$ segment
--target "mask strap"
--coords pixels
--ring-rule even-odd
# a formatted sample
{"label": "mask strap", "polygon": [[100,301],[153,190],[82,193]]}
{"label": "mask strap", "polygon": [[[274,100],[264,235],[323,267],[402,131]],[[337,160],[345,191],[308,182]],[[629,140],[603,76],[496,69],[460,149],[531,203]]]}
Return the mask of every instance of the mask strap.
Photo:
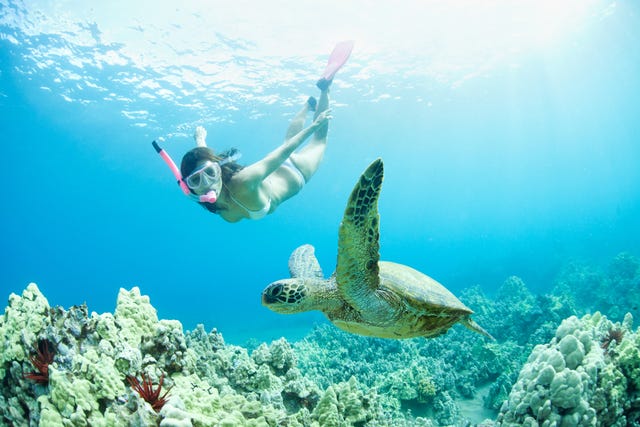
{"label": "mask strap", "polygon": [[235,151],[232,155],[231,155],[219,161],[220,166],[224,165],[224,164],[236,161],[242,157],[242,153],[236,150]]}

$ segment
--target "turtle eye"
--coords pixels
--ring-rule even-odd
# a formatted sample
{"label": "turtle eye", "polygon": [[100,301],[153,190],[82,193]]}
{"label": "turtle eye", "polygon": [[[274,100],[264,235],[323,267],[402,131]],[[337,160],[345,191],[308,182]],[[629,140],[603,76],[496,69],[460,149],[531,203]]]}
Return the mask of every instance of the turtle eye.
{"label": "turtle eye", "polygon": [[283,289],[283,285],[279,284],[273,286],[269,291],[270,296],[275,297],[279,296],[282,293]]}

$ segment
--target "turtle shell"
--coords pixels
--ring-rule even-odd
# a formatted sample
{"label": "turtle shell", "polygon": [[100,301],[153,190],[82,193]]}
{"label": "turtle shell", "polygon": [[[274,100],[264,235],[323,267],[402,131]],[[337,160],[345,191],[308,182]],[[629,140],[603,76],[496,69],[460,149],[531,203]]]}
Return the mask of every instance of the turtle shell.
{"label": "turtle shell", "polygon": [[445,317],[460,317],[472,314],[473,312],[440,283],[428,276],[408,266],[386,261],[379,261],[380,271],[380,287],[389,290],[398,296],[409,306],[425,315]]}

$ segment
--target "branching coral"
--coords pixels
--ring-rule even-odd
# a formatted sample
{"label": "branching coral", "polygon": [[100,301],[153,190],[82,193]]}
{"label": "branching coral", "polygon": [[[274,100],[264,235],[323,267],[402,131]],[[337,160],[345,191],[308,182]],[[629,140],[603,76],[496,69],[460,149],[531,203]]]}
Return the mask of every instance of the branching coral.
{"label": "branching coral", "polygon": [[164,394],[160,395],[164,379],[164,374],[161,374],[157,388],[154,390],[151,379],[143,373],[141,375],[142,383],[135,377],[131,376],[127,376],[127,381],[131,386],[145,401],[149,403],[156,412],[160,411],[167,401],[167,396],[172,387],[165,390]]}
{"label": "branching coral", "polygon": [[49,366],[53,361],[55,353],[52,343],[46,339],[40,339],[36,346],[36,354],[29,357],[32,364],[36,368],[37,372],[31,372],[23,374],[25,378],[30,379],[40,384],[48,384],[49,380]]}

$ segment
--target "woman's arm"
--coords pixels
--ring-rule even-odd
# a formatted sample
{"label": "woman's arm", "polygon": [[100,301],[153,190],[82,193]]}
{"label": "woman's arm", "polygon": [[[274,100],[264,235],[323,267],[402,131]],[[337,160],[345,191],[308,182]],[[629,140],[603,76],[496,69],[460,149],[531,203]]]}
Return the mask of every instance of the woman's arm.
{"label": "woman's arm", "polygon": [[254,182],[259,183],[278,168],[301,144],[319,128],[324,125],[332,118],[330,108],[318,114],[315,120],[307,127],[303,129],[267,155],[261,160],[254,163],[244,168],[234,176],[234,179],[240,179],[246,182]]}

